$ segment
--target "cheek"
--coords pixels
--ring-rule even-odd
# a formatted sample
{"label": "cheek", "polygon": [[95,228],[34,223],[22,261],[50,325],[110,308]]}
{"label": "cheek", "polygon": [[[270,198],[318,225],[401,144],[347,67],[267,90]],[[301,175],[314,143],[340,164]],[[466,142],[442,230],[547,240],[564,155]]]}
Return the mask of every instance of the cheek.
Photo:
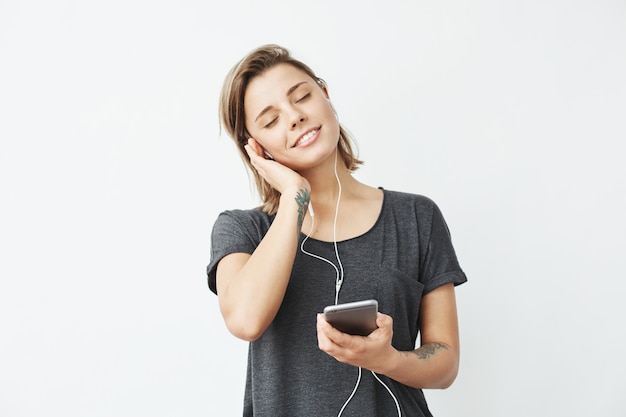
{"label": "cheek", "polygon": [[280,153],[280,141],[279,137],[278,132],[268,131],[259,131],[255,132],[251,132],[251,137],[255,139],[263,148],[271,153],[276,154]]}
{"label": "cheek", "polygon": [[339,120],[337,114],[333,111],[331,110],[328,115],[327,118],[331,133],[338,138],[339,136],[340,131],[340,127]]}
{"label": "cheek", "polygon": [[269,137],[268,133],[270,132],[268,131],[260,128],[254,124],[252,123],[246,123],[246,131],[249,137],[253,138],[254,139],[259,143],[263,142],[264,143],[266,139],[265,138]]}
{"label": "cheek", "polygon": [[333,129],[334,130],[336,129],[337,136],[339,133],[339,120],[337,115],[329,102],[328,104],[324,110],[324,117],[327,122]]}

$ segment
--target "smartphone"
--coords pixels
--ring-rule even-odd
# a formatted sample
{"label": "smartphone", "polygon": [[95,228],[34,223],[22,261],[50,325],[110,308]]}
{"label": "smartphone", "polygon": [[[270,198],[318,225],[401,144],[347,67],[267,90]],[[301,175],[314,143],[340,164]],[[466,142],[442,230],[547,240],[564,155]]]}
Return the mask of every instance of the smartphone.
{"label": "smartphone", "polygon": [[373,331],[378,328],[376,321],[378,308],[378,304],[376,300],[366,300],[336,305],[331,305],[324,308],[325,319],[334,327],[342,332],[354,335],[367,336]]}

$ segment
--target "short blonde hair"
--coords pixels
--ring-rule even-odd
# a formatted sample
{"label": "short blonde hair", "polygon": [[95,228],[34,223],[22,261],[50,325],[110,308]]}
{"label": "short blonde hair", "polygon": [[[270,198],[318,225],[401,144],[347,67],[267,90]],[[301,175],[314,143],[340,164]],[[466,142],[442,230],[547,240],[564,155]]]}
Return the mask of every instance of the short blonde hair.
{"label": "short blonde hair", "polygon": [[[280,193],[271,186],[256,170],[251,164],[248,156],[244,148],[250,136],[245,127],[245,120],[244,99],[247,87],[251,80],[278,64],[284,63],[291,65],[304,72],[321,85],[325,87],[325,82],[320,78],[306,65],[300,61],[293,58],[286,48],[272,44],[268,44],[253,50],[231,69],[226,77],[221,91],[219,107],[220,123],[235,142],[240,155],[247,167],[254,174],[257,190],[263,203],[260,209],[272,215],[277,211],[280,197]],[[340,134],[338,146],[339,156],[349,170],[354,172],[363,162],[356,157],[351,144],[352,140],[347,131],[340,124]]]}

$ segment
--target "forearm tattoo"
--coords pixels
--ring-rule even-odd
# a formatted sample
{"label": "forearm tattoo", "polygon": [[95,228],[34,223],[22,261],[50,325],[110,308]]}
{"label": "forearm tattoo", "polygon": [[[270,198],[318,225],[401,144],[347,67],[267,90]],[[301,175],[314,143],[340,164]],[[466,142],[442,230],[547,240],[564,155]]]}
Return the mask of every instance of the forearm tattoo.
{"label": "forearm tattoo", "polygon": [[305,215],[307,211],[310,199],[310,191],[305,189],[301,189],[298,193],[295,198],[298,208],[298,234],[303,223]]}
{"label": "forearm tattoo", "polygon": [[426,344],[417,349],[411,352],[416,355],[419,359],[423,360],[427,360],[441,350],[448,350],[448,346],[438,342]]}

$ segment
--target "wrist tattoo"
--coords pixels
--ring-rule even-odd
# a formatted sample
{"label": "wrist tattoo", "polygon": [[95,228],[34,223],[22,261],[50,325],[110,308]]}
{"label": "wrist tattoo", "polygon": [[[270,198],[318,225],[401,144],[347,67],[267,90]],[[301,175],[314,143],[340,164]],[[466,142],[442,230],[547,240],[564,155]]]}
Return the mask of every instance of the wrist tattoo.
{"label": "wrist tattoo", "polygon": [[426,360],[437,353],[438,351],[443,350],[448,350],[448,346],[438,342],[434,342],[436,343],[431,343],[424,345],[417,349],[412,351],[418,358],[422,360]]}
{"label": "wrist tattoo", "polygon": [[304,217],[307,211],[310,199],[310,191],[305,189],[301,189],[298,193],[295,198],[298,208],[298,234],[299,232],[304,220]]}

